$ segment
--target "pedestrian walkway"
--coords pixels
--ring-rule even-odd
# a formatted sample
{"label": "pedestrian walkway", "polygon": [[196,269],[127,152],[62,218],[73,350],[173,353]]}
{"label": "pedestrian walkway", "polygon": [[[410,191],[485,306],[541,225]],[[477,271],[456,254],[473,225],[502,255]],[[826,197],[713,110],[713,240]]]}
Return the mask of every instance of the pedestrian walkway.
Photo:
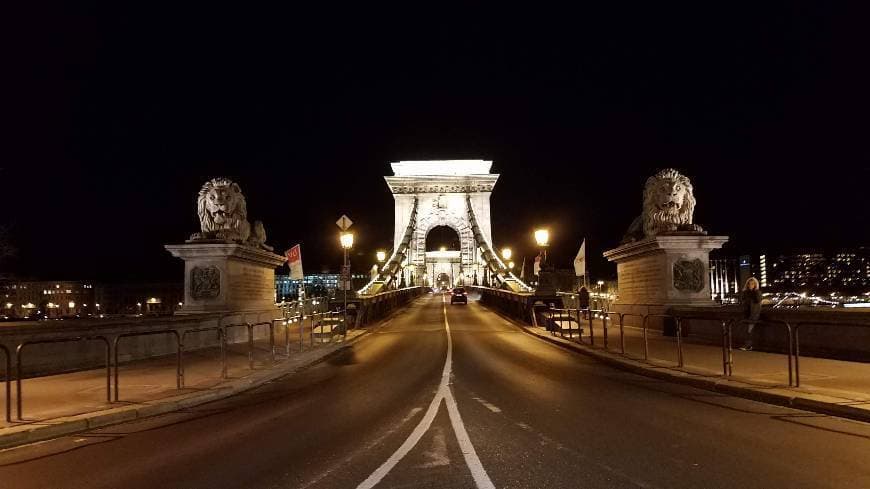
{"label": "pedestrian walkway", "polygon": [[167,412],[180,406],[191,406],[229,396],[318,362],[330,354],[351,344],[364,334],[365,330],[349,331],[346,338],[336,335],[331,342],[327,331],[320,340],[317,329],[312,344],[306,341],[301,349],[298,341],[290,342],[290,356],[285,355],[284,344],[277,348],[274,364],[268,340],[255,341],[253,370],[250,368],[247,343],[229,344],[226,351],[227,379],[221,377],[220,349],[213,348],[184,352],[184,389],[177,389],[176,359],[173,355],[122,364],[119,371],[119,402],[107,402],[106,369],[102,368],[33,378],[22,379],[22,396],[23,420],[16,420],[15,400],[15,380],[11,382],[13,397],[13,422],[0,421],[0,448],[51,437],[81,429],[118,422],[116,418],[130,419]]}
{"label": "pedestrian walkway", "polygon": [[641,328],[625,327],[625,354],[620,354],[620,335],[618,326],[608,327],[608,346],[605,351],[603,331],[600,320],[596,320],[594,327],[594,346],[590,345],[588,322],[584,323],[582,342],[578,340],[576,330],[571,337],[551,333],[540,327],[525,327],[526,331],[554,342],[576,345],[578,349],[614,363],[620,363],[642,373],[655,373],[657,377],[668,376],[675,381],[683,380],[703,387],[729,389],[731,393],[793,405],[798,398],[805,402],[804,408],[817,402],[821,411],[870,421],[870,363],[856,362],[801,356],[800,361],[800,387],[789,387],[788,358],[786,354],[734,349],[732,353],[733,363],[731,377],[723,376],[723,349],[721,344],[715,344],[696,337],[684,337],[682,343],[684,365],[682,369],[677,368],[678,357],[675,337],[662,336],[661,332],[648,329],[648,359],[644,361],[643,337]]}

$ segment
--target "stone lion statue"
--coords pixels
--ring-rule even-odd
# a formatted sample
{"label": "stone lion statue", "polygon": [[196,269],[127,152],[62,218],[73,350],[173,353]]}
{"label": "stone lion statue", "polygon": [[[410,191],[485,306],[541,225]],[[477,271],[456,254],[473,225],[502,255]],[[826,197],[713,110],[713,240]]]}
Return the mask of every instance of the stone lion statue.
{"label": "stone lion statue", "polygon": [[233,241],[256,247],[271,248],[265,245],[266,236],[263,224],[259,221],[254,221],[253,228],[247,219],[247,209],[245,197],[237,183],[227,178],[215,178],[206,182],[199,191],[197,199],[197,209],[201,228],[201,232],[192,234],[190,240],[216,240]]}
{"label": "stone lion statue", "polygon": [[696,202],[690,180],[676,170],[668,168],[660,171],[653,176],[647,179],[644,190],[643,211],[633,222],[622,241],[626,243],[658,235],[686,233],[699,234],[707,234],[701,227],[693,223],[693,215]]}

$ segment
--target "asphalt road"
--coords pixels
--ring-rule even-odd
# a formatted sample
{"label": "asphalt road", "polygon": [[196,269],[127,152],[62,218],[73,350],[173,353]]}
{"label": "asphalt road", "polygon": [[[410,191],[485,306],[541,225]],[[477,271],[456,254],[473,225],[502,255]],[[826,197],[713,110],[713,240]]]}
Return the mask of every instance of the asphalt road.
{"label": "asphalt road", "polygon": [[358,487],[467,488],[639,487],[644,488],[870,488],[870,425],[762,404],[625,373],[535,339],[478,304],[444,306],[440,295],[421,299],[348,350],[302,372],[242,395],[193,409],[0,452],[0,488],[354,488]]}

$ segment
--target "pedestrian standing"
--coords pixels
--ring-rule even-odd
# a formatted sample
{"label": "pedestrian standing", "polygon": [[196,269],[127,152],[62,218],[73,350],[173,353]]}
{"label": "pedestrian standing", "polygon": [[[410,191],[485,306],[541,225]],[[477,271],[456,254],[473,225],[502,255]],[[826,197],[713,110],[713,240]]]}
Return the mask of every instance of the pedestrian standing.
{"label": "pedestrian standing", "polygon": [[748,336],[744,346],[739,349],[748,351],[753,349],[752,334],[755,325],[760,319],[762,297],[759,288],[759,281],[754,277],[750,277],[746,282],[743,290],[741,294],[740,301],[743,305],[744,311],[744,318],[747,322],[747,332]]}
{"label": "pedestrian standing", "polygon": [[578,292],[578,309],[583,311],[584,316],[586,316],[588,308],[589,308],[590,296],[589,292],[585,286],[581,286]]}

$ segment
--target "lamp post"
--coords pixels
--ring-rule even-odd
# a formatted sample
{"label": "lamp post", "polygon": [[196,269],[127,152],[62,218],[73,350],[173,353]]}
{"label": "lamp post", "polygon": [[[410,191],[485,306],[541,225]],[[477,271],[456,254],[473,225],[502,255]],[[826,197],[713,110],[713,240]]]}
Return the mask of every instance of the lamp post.
{"label": "lamp post", "polygon": [[344,312],[345,330],[347,327],[347,292],[350,287],[351,278],[350,270],[350,266],[348,252],[352,247],[354,238],[353,233],[345,232],[340,235],[340,241],[344,254],[344,260],[341,277],[342,279],[342,287],[344,290]]}
{"label": "lamp post", "polygon": [[599,309],[604,309],[603,306],[602,287],[605,281],[601,280],[597,280],[598,293]]}
{"label": "lamp post", "polygon": [[534,236],[536,242],[538,246],[541,250],[541,263],[540,265],[543,270],[547,257],[547,249],[549,242],[549,230],[541,228],[535,231]]}
{"label": "lamp post", "polygon": [[506,247],[501,250],[502,258],[505,260],[510,260],[512,256],[512,252],[511,248]]}
{"label": "lamp post", "polygon": [[540,250],[540,261],[536,286],[536,293],[545,295],[555,294],[554,284],[554,280],[547,264],[547,248],[549,244],[549,230],[545,228],[540,228],[534,231],[534,236],[536,243]]}

